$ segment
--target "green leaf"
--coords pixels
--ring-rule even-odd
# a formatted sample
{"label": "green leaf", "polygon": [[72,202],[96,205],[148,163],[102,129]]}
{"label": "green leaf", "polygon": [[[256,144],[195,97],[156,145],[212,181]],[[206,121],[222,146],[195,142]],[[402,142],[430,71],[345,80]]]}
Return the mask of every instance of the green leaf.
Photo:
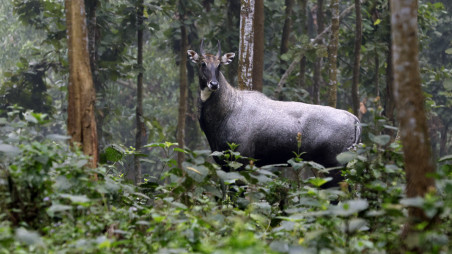
{"label": "green leaf", "polygon": [[346,164],[351,161],[357,158],[358,155],[357,154],[353,152],[348,151],[346,152],[340,153],[340,154],[336,156],[337,161],[341,164]]}
{"label": "green leaf", "polygon": [[228,173],[221,170],[217,170],[217,174],[224,182],[228,183],[232,183],[236,181],[237,180],[241,180],[245,181],[245,179],[243,176],[236,172],[230,172]]}
{"label": "green leaf", "polygon": [[217,157],[225,155],[224,154],[224,152],[215,151],[209,155],[212,156],[217,156]]}
{"label": "green leaf", "polygon": [[452,79],[445,79],[443,83],[444,88],[449,91],[451,91],[452,89]]}
{"label": "green leaf", "polygon": [[63,198],[67,198],[71,200],[71,202],[79,204],[83,203],[87,203],[91,201],[90,200],[86,195],[75,195],[65,194],[61,194],[59,195]]}
{"label": "green leaf", "polygon": [[15,239],[28,245],[43,245],[43,242],[40,235],[36,232],[27,230],[27,229],[22,228],[18,228],[16,231],[15,235]]}
{"label": "green leaf", "polygon": [[358,199],[356,200],[351,200],[347,201],[342,204],[332,208],[332,212],[336,215],[343,216],[350,216],[354,214],[364,210],[368,208],[369,205],[367,200],[363,199]]}
{"label": "green leaf", "polygon": [[319,187],[328,182],[332,180],[332,178],[330,177],[323,178],[319,178],[315,177],[317,178],[312,178],[308,179],[308,182],[314,186],[317,187]]}
{"label": "green leaf", "polygon": [[424,199],[420,197],[416,197],[412,198],[404,198],[400,200],[400,204],[401,204],[408,207],[417,207],[421,208],[422,207],[424,203]]}
{"label": "green leaf", "polygon": [[13,156],[19,153],[20,152],[19,148],[16,147],[11,145],[5,144],[0,144],[0,152],[2,152],[8,155]]}
{"label": "green leaf", "polygon": [[452,54],[452,48],[449,48],[445,50],[445,53],[448,54]]}
{"label": "green leaf", "polygon": [[72,206],[66,205],[56,204],[52,204],[52,206],[50,206],[47,210],[47,211],[51,216],[56,212],[60,212],[70,210],[72,209]]}
{"label": "green leaf", "polygon": [[391,138],[389,135],[380,135],[376,136],[370,133],[369,132],[369,136],[370,140],[379,145],[383,146],[389,143]]}
{"label": "green leaf", "polygon": [[374,26],[380,24],[381,23],[381,19],[377,19],[376,21],[375,19]]}
{"label": "green leaf", "polygon": [[452,155],[447,155],[442,157],[437,161],[441,162],[445,161],[452,160]]}
{"label": "green leaf", "polygon": [[50,134],[46,136],[48,139],[56,141],[65,141],[70,139],[72,137],[65,135],[54,134]]}

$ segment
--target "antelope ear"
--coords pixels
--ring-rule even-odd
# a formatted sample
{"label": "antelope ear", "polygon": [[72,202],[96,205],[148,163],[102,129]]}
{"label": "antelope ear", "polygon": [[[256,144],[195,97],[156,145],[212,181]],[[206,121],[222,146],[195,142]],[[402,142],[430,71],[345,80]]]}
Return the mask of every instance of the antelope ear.
{"label": "antelope ear", "polygon": [[235,56],[235,53],[228,53],[224,54],[221,58],[221,62],[226,65],[231,63],[233,60]]}
{"label": "antelope ear", "polygon": [[199,56],[196,52],[192,50],[188,50],[187,52],[191,61],[194,63],[198,63],[199,61]]}

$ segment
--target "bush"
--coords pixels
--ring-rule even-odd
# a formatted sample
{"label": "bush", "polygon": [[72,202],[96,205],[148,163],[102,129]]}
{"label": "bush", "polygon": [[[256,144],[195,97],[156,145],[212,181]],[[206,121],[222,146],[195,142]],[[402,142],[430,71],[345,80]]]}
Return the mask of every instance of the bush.
{"label": "bush", "polygon": [[[124,253],[162,252],[177,253],[400,253],[406,246],[419,248],[425,253],[448,253],[451,249],[452,171],[451,156],[442,159],[437,175],[438,189],[424,198],[408,199],[404,197],[403,163],[399,143],[390,141],[386,135],[369,136],[369,141],[338,157],[348,166],[343,171],[348,183],[337,189],[320,189],[321,185],[329,180],[318,175],[308,178],[284,179],[277,175],[280,168],[264,167],[259,169],[252,164],[243,165],[249,160],[234,151],[234,145],[226,152],[184,151],[188,156],[181,170],[174,165],[175,144],[168,142],[147,145],[153,149],[163,149],[168,157],[162,158],[162,177],[136,187],[125,182],[119,170],[110,170],[118,164],[103,165],[96,169],[89,169],[84,166],[88,159],[79,152],[68,147],[65,135],[43,135],[48,132],[45,115],[29,113],[22,120],[12,113],[9,120],[0,119],[0,151],[2,160],[0,166],[0,253],[47,253],[51,252]],[[422,207],[431,219],[430,223],[417,224],[419,235],[404,242],[396,241],[406,220],[407,207]],[[327,171],[316,163],[302,161],[297,157],[289,162],[298,177],[305,171]],[[232,168],[241,168],[240,171],[225,172],[211,160],[210,156],[223,156]],[[130,154],[128,150],[115,149],[115,156],[106,155],[106,162],[122,160]]]}

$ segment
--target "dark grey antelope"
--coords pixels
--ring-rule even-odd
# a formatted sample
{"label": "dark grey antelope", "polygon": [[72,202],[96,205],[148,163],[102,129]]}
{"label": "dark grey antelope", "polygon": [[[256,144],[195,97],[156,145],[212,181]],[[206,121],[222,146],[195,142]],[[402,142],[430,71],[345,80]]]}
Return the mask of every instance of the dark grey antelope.
{"label": "dark grey antelope", "polygon": [[[308,104],[297,102],[275,101],[256,91],[245,91],[236,89],[231,86],[220,71],[221,66],[231,63],[235,55],[234,53],[228,53],[221,55],[220,43],[218,43],[218,53],[214,55],[205,53],[201,41],[200,54],[188,49],[188,54],[191,61],[197,64],[199,71],[200,99],[200,114],[199,119],[200,125],[207,138],[212,151],[224,151],[229,149],[228,143],[235,143],[239,145],[237,150],[241,155],[257,159],[256,166],[285,163],[294,156],[294,152],[298,152],[297,141],[297,134],[301,132],[301,148],[299,152],[304,152],[302,159],[316,162],[326,167],[339,166],[336,156],[340,153],[346,151],[360,140],[360,128],[358,118],[346,111],[326,106]],[[330,184],[334,185],[342,179],[336,171]],[[217,163],[223,163],[216,158]]]}

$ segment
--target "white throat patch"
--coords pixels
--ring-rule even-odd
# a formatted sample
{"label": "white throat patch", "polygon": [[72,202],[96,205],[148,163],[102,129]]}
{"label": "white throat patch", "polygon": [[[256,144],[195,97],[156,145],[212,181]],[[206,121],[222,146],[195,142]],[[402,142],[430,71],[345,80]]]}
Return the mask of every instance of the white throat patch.
{"label": "white throat patch", "polygon": [[202,91],[201,89],[200,97],[202,102],[205,102],[210,96],[212,92],[208,87],[205,87]]}

